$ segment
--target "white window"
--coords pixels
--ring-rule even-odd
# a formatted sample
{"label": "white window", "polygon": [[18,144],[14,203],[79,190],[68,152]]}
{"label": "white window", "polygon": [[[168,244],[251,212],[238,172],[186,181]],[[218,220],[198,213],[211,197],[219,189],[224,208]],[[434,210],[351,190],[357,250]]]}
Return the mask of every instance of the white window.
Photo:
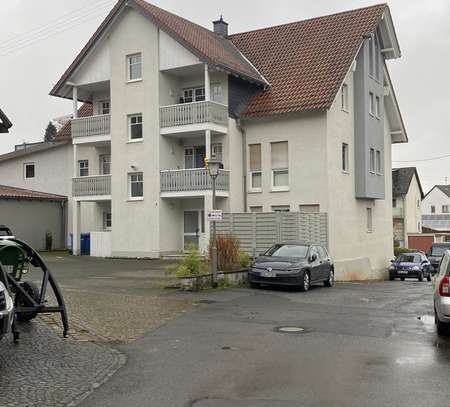
{"label": "white window", "polygon": [[99,114],[101,115],[106,114],[110,114],[110,101],[108,100],[104,100],[106,101],[100,101],[99,104]]}
{"label": "white window", "polygon": [[369,163],[369,169],[371,173],[375,173],[375,150],[372,148],[370,148]]}
{"label": "white window", "polygon": [[445,213],[443,214],[449,213],[449,205],[442,205],[442,213]]}
{"label": "white window", "polygon": [[104,212],[103,215],[103,220],[104,230],[111,230],[112,226],[112,216],[111,212]]}
{"label": "white window", "polygon": [[31,178],[35,178],[35,164],[33,163],[25,163],[24,166],[24,178],[27,179]]}
{"label": "white window", "polygon": [[102,175],[106,175],[111,174],[111,155],[109,154],[104,154],[106,155],[101,155],[99,156],[100,164],[100,174]]}
{"label": "white window", "polygon": [[374,58],[375,68],[375,78],[378,80],[380,80],[380,44],[378,38],[378,36],[375,36],[374,40],[375,40]]}
{"label": "white window", "polygon": [[372,208],[367,208],[366,211],[366,217],[367,215],[366,224],[367,232],[371,233],[372,231],[373,233],[373,223],[372,212]]}
{"label": "white window", "polygon": [[289,185],[288,157],[288,142],[287,141],[283,142],[279,142],[271,143],[271,157],[272,179],[272,190],[287,190]]}
{"label": "white window", "polygon": [[138,172],[136,173],[130,173],[129,176],[129,195],[130,199],[142,199],[143,197],[143,174],[142,172]]}
{"label": "white window", "polygon": [[187,103],[203,101],[205,100],[205,88],[203,87],[197,87],[193,88],[183,89],[183,96],[182,101],[183,103]]}
{"label": "white window", "polygon": [[90,175],[89,174],[89,161],[87,160],[80,160],[78,161],[79,175],[81,177]]}
{"label": "white window", "polygon": [[263,207],[261,206],[250,206],[250,212],[255,213],[259,213],[263,212]]}
{"label": "white window", "polygon": [[143,137],[143,125],[142,114],[134,114],[136,115],[132,115],[128,116],[129,134],[129,139],[132,140],[141,140]]}
{"label": "white window", "polygon": [[341,108],[342,110],[347,112],[349,111],[348,98],[348,85],[344,83],[342,86],[341,91]]}
{"label": "white window", "polygon": [[349,163],[348,144],[346,143],[342,143],[341,152],[342,167],[342,171],[348,173],[349,171]]}
{"label": "white window", "polygon": [[215,143],[211,145],[211,158],[218,161],[222,162],[222,143]]}
{"label": "white window", "polygon": [[128,74],[127,76],[129,81],[139,80],[142,79],[142,57],[141,53],[137,53],[137,54],[128,55],[127,58],[127,64]]}
{"label": "white window", "polygon": [[432,205],[430,209],[431,209],[431,213],[435,213],[436,211],[436,209],[434,205]]}
{"label": "white window", "polygon": [[369,75],[373,77],[374,75],[374,37],[375,36],[371,35],[368,41],[369,41]]}
{"label": "white window", "polygon": [[376,153],[376,173],[380,175],[382,174],[382,166],[381,151],[377,150]]}
{"label": "white window", "polygon": [[219,103],[224,103],[223,89],[221,84],[212,84],[211,87],[211,95],[212,101]]}
{"label": "white window", "polygon": [[373,93],[371,92],[369,92],[369,112],[373,117],[375,114],[375,98]]}
{"label": "white window", "polygon": [[290,212],[290,206],[288,205],[273,205],[271,208],[273,212]]}
{"label": "white window", "polygon": [[250,191],[261,191],[262,187],[262,183],[261,160],[261,144],[250,144],[249,147],[249,155],[250,159],[249,160],[250,164],[249,181],[249,187]]}
{"label": "white window", "polygon": [[380,118],[380,97],[378,96],[376,96],[375,101],[375,116],[378,118]]}

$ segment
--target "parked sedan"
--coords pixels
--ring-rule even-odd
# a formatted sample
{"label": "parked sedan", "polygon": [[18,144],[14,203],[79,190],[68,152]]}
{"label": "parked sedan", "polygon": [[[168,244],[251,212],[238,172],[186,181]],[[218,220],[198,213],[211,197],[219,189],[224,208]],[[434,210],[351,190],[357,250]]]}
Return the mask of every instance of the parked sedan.
{"label": "parked sedan", "polygon": [[390,280],[394,280],[396,278],[400,278],[402,281],[406,278],[417,278],[420,282],[426,277],[428,281],[431,281],[431,274],[433,268],[425,255],[419,251],[414,253],[405,253],[401,254],[394,260],[389,268],[389,276]]}
{"label": "parked sedan", "polygon": [[333,286],[335,278],[334,273],[334,264],[326,249],[320,245],[312,245],[285,243],[277,243],[260,256],[256,258],[248,274],[249,282],[253,288],[262,285],[272,285],[297,286],[303,291],[308,291],[311,285],[315,283],[323,282],[325,286],[329,287]]}
{"label": "parked sedan", "polygon": [[3,283],[0,281],[0,339],[5,335],[10,332],[14,316],[14,310],[13,301]]}
{"label": "parked sedan", "polygon": [[434,281],[434,304],[435,320],[437,327],[438,334],[444,334],[449,332],[450,322],[450,250],[447,250],[444,254],[438,268],[438,273]]}
{"label": "parked sedan", "polygon": [[440,261],[446,251],[446,250],[450,250],[450,242],[446,242],[448,243],[433,243],[431,247],[430,251],[427,256],[430,262],[434,268],[436,272],[437,272]]}

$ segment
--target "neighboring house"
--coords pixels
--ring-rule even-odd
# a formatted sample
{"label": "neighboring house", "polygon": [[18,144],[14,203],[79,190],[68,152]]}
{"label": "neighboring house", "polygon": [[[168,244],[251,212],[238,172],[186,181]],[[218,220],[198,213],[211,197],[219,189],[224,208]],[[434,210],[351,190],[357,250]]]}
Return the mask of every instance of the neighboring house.
{"label": "neighboring house", "polygon": [[8,118],[0,108],[0,133],[8,133],[10,128],[12,127],[12,124]]}
{"label": "neighboring house", "polygon": [[52,239],[52,248],[56,249],[65,248],[65,237],[67,230],[66,220],[67,200],[66,196],[51,194],[15,187],[0,185],[0,224],[5,224],[11,229],[16,237],[28,243],[37,250],[41,250],[46,248],[46,235],[50,232]]}
{"label": "neighboring house", "polygon": [[441,214],[450,216],[450,185],[435,185],[425,196],[422,201],[422,215],[437,215]]}
{"label": "neighboring house", "polygon": [[[385,60],[401,57],[389,9],[385,4],[228,36],[228,24],[220,18],[211,31],[141,0],[121,0],[115,6],[51,91],[51,95],[73,99],[75,118],[61,130],[57,140],[71,140],[73,145],[72,216],[70,227],[74,234],[74,253],[79,253],[79,232],[110,230],[110,254],[114,256],[153,257],[179,252],[190,242],[197,243],[205,251],[209,238],[209,226],[204,214],[212,207],[211,182],[204,165],[204,157],[220,159],[224,167],[219,176],[217,206],[227,212],[266,211],[288,211],[327,212],[329,221],[329,248],[336,261],[337,278],[345,279],[381,277],[392,254],[391,144],[408,142]],[[94,217],[87,231],[83,225],[83,207],[92,206]],[[83,102],[84,115],[79,115],[78,102]]]}
{"label": "neighboring house", "polygon": [[408,247],[408,234],[413,233],[420,233],[422,230],[421,207],[421,202],[424,195],[416,168],[410,167],[408,168],[400,168],[392,170],[392,196],[393,216],[394,242],[398,244],[402,247]]}

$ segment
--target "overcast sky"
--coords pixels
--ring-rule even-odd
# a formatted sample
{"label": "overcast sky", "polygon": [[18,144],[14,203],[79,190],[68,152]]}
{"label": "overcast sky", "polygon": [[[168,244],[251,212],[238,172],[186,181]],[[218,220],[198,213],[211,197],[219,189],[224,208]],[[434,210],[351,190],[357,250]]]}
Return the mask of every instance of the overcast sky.
{"label": "overcast sky", "polygon": [[[12,150],[15,144],[42,140],[46,123],[52,118],[71,113],[71,102],[47,94],[114,4],[115,0],[2,0],[0,7],[0,106],[9,117],[14,125],[9,134],[0,134],[0,154]],[[450,70],[450,0],[390,0],[390,5],[402,52],[402,58],[388,63],[409,138],[409,143],[393,146],[394,160],[399,161],[427,159],[450,154],[450,82],[447,77]],[[209,28],[212,20],[223,14],[231,33],[280,24],[378,3],[370,0],[276,0],[226,0],[153,0],[154,4]],[[393,166],[417,166],[425,190],[438,183],[443,183],[446,176],[450,184],[450,156],[444,159],[409,163],[394,162]]]}

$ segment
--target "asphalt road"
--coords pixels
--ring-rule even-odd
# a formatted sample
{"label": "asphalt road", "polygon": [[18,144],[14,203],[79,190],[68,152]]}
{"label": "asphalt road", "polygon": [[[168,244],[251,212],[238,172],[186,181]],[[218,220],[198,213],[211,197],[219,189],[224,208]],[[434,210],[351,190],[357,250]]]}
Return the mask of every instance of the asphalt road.
{"label": "asphalt road", "polygon": [[[397,281],[366,284],[339,284],[333,288],[316,288],[307,293],[278,290],[227,290],[218,292],[169,294],[175,299],[200,300],[204,305],[173,320],[136,341],[119,349],[127,355],[127,364],[80,405],[84,407],[169,407],[301,407],[429,406],[449,406],[450,340],[437,337],[432,316],[431,282]],[[281,333],[276,330],[281,326],[303,327],[302,333]]]}

